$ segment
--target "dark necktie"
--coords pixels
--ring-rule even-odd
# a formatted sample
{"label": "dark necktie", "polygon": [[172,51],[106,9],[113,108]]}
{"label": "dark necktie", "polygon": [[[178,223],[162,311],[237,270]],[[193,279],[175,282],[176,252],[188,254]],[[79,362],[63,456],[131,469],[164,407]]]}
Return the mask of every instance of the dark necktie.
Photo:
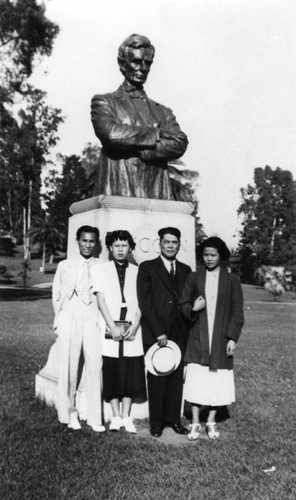
{"label": "dark necktie", "polygon": [[174,264],[175,263],[171,262],[170,274],[173,278],[175,276],[174,265]]}

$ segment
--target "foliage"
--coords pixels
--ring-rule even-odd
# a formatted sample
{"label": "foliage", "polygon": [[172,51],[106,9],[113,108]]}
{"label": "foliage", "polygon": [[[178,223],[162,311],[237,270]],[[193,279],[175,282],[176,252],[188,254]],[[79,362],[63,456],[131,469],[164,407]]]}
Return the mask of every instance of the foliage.
{"label": "foliage", "polygon": [[291,277],[289,272],[287,272],[283,266],[262,266],[256,270],[255,275],[255,279],[259,284],[263,285],[264,289],[273,296],[275,301],[279,296],[284,294],[286,290],[290,290]]}
{"label": "foliage", "polygon": [[51,108],[45,104],[45,93],[32,88],[26,81],[32,73],[35,64],[40,58],[51,54],[54,40],[59,30],[57,26],[45,17],[45,5],[37,0],[0,0],[1,13],[0,22],[0,55],[1,59],[0,80],[0,178],[1,184],[0,229],[18,238],[31,226],[31,220],[40,210],[40,181],[41,169],[45,163],[49,148],[54,145],[57,139],[55,134],[58,125],[62,120],[59,110]]}
{"label": "foliage", "polygon": [[192,214],[195,218],[195,240],[197,245],[206,235],[203,231],[203,227],[198,216],[198,205],[197,194],[199,174],[198,172],[186,168],[182,160],[175,160],[170,162],[169,161],[168,170],[173,193],[176,200],[184,201],[185,200],[192,204],[193,208]]}
{"label": "foliage", "polygon": [[90,197],[93,190],[93,188],[96,181],[98,164],[98,160],[101,151],[101,147],[97,144],[93,144],[88,142],[82,152],[81,163],[85,171],[86,180],[87,180],[86,184],[84,187],[84,194]]}
{"label": "foliage", "polygon": [[62,250],[65,244],[66,238],[66,233],[65,226],[62,221],[58,220],[50,219],[46,217],[36,220],[35,226],[31,228],[28,232],[28,236],[30,237],[31,244],[39,243],[42,249],[42,267],[44,273],[45,269],[46,251],[50,254],[50,262],[52,263],[54,254],[56,250]]}
{"label": "foliage", "polygon": [[72,203],[79,201],[87,197],[87,178],[85,169],[82,165],[82,161],[80,157],[76,155],[66,156],[61,155],[60,158],[63,165],[61,177],[56,170],[51,170],[45,181],[46,188],[46,192],[44,196],[44,200],[46,205],[46,210],[48,217],[52,224],[57,220],[61,224],[65,232],[68,225],[68,221],[70,214],[69,209]]}
{"label": "foliage", "polygon": [[45,15],[45,6],[37,0],[0,0],[1,15],[0,18],[0,48],[1,64],[0,77],[0,103],[11,101],[15,91],[21,92],[23,82],[31,75],[36,57],[49,56],[52,50],[54,40],[59,30],[58,26],[47,19]]}
{"label": "foliage", "polygon": [[292,281],[292,272],[286,269],[282,266],[262,266],[255,271],[254,279],[256,283],[262,286],[266,283],[267,280],[274,276],[282,286],[286,290],[290,290]]}
{"label": "foliage", "polygon": [[45,92],[28,86],[22,100],[22,109],[19,114],[20,121],[19,125],[12,117],[8,122],[7,127],[2,130],[3,141],[0,160],[1,198],[0,227],[20,239],[23,229],[28,230],[40,212],[40,199],[41,177],[42,168],[47,164],[50,148],[54,146],[58,140],[57,131],[58,126],[63,120],[60,110],[47,105]]}
{"label": "foliage", "polygon": [[286,266],[296,264],[296,185],[290,172],[277,168],[273,170],[267,165],[265,169],[256,168],[254,172],[254,186],[249,185],[241,190],[243,201],[237,213],[243,217],[238,253],[241,260],[241,274],[244,282],[252,282],[255,269],[263,265],[282,265]]}
{"label": "foliage", "polygon": [[0,278],[5,279],[3,280],[11,281],[13,277],[13,274],[10,273],[6,265],[1,262],[0,263]]}

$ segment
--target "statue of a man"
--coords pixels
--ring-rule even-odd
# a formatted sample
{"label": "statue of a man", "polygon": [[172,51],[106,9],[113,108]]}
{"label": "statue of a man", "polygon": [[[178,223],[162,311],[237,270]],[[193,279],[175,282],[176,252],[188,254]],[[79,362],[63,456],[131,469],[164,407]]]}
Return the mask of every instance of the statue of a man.
{"label": "statue of a man", "polygon": [[91,117],[96,136],[100,139],[102,146],[94,195],[101,194],[172,200],[175,199],[170,182],[168,172],[168,161],[176,159],[183,155],[188,143],[186,135],[181,131],[173,113],[170,109],[149,99],[143,89],[154,58],[155,49],[146,37],[134,34],[126,39],[119,48],[118,57],[119,67],[124,76],[124,82],[115,92],[94,96],[91,103]]}

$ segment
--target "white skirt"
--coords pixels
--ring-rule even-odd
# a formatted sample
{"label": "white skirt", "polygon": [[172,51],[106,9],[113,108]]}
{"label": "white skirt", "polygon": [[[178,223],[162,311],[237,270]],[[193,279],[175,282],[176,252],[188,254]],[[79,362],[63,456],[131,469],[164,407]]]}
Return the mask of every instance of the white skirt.
{"label": "white skirt", "polygon": [[214,370],[210,370],[209,367],[200,365],[196,363],[189,363],[186,368],[186,372],[184,388],[184,399],[191,403],[208,406],[224,406],[235,402],[235,391],[233,370],[222,369]]}

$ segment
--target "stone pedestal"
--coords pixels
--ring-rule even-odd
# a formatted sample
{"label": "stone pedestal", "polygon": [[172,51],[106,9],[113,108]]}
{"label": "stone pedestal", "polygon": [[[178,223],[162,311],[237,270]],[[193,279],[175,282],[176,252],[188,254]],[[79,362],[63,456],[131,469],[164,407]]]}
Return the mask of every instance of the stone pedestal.
{"label": "stone pedestal", "polygon": [[[103,262],[108,260],[108,253],[105,244],[105,237],[107,232],[121,229],[128,230],[132,235],[136,243],[136,247],[133,256],[136,263],[155,258],[160,254],[159,245],[158,230],[163,227],[172,226],[177,227],[181,232],[181,244],[178,259],[195,269],[195,221],[192,215],[193,208],[191,203],[160,200],[101,195],[72,204],[70,208],[72,215],[69,220],[67,257],[73,257],[79,253],[76,237],[76,230],[83,225],[98,227],[100,232],[100,245],[99,258]],[[51,348],[46,365],[36,376],[35,392],[36,396],[50,405],[56,406],[57,374],[57,357],[55,343]],[[78,392],[76,403],[82,419],[85,412],[85,399],[84,382],[82,377]],[[132,418],[148,418],[148,404],[133,404],[132,409]],[[104,404],[104,412],[105,420],[109,419],[111,415],[110,404]]]}

